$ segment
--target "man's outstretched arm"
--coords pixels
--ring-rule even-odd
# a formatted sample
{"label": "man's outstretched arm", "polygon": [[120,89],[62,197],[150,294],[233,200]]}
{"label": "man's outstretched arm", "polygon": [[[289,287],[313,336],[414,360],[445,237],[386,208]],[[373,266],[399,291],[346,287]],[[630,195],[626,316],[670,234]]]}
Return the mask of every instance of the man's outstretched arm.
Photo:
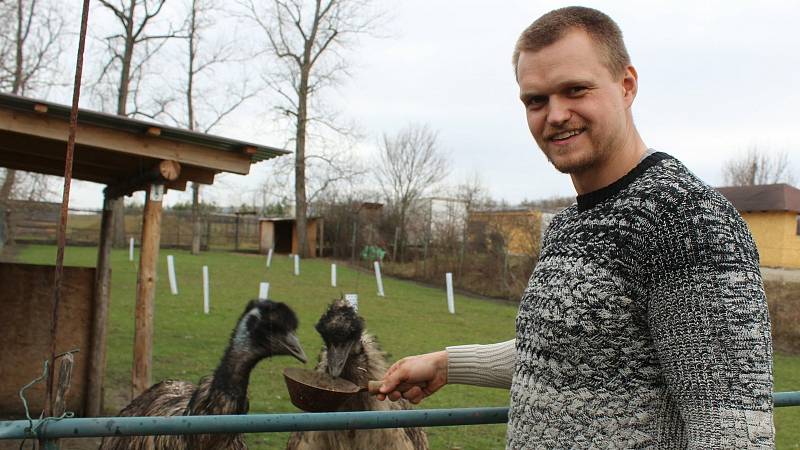
{"label": "man's outstretched arm", "polygon": [[509,388],[513,374],[515,355],[515,341],[511,340],[495,344],[454,346],[442,351],[403,358],[391,366],[384,377],[379,398],[397,401],[402,397],[416,404],[437,391],[446,384],[466,384],[479,386]]}

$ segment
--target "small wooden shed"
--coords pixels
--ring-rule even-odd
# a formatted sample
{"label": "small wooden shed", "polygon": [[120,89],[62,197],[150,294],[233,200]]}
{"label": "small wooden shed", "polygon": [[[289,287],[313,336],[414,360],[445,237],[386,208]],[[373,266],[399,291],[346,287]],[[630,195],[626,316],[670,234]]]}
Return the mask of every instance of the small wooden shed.
{"label": "small wooden shed", "polygon": [[[299,245],[297,239],[297,228],[295,218],[259,218],[259,249],[260,253],[266,254],[271,247],[276,253],[295,254],[299,253]],[[320,217],[307,217],[307,253],[309,257],[314,257],[321,256],[322,240],[324,229],[324,220]]]}
{"label": "small wooden shed", "polygon": [[763,266],[795,269],[800,268],[800,190],[790,185],[782,184],[724,187],[715,188],[728,199],[739,212],[748,225],[759,252],[760,262]]}
{"label": "small wooden shed", "polygon": [[[105,364],[106,328],[110,286],[111,226],[113,222],[112,200],[142,190],[146,191],[138,272],[133,350],[132,395],[137,395],[150,386],[156,266],[159,251],[162,199],[168,189],[184,190],[188,182],[212,184],[216,174],[223,172],[248,174],[251,164],[288,153],[280,149],[88,110],[79,110],[75,152],[72,174],[74,178],[106,185],[97,264],[90,272],[65,268],[65,308],[73,308],[60,314],[59,329],[76,331],[63,336],[59,330],[56,351],[81,347],[74,374],[82,379],[74,381],[79,391],[70,391],[81,403],[71,405],[71,409],[86,416],[96,416],[102,412],[102,393]],[[7,94],[0,94],[0,167],[63,176],[69,125],[70,108],[63,105]],[[0,358],[5,371],[18,372],[22,368],[21,357],[42,362],[50,355],[41,354],[40,336],[24,326],[50,313],[52,302],[52,284],[46,283],[54,267],[7,264],[0,271],[0,287],[14,286],[14,293],[0,298],[8,322],[17,324],[11,345],[0,348]],[[4,400],[19,405],[17,394],[19,387],[8,382],[0,390],[0,409]],[[23,304],[11,303],[9,298],[30,300]],[[28,376],[21,375],[13,380],[39,376],[39,371]],[[43,400],[43,396],[32,391],[30,398]],[[30,282],[20,282],[19,277],[32,277]],[[33,409],[42,409],[35,399]],[[15,396],[9,400],[6,394]]]}

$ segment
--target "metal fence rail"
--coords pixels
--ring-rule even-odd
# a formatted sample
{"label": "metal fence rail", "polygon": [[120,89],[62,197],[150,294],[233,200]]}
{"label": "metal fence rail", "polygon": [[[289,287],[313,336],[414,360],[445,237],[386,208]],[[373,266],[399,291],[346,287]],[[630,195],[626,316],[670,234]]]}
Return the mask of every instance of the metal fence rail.
{"label": "metal fence rail", "polygon": [[[0,422],[0,440],[9,439],[39,438],[46,439],[110,436],[215,433],[241,433],[352,429],[390,428],[419,426],[424,427],[507,423],[509,408],[503,407],[471,408],[394,411],[372,411],[319,413],[228,415],[158,417],[124,417],[78,418],[45,421],[40,426],[40,420],[33,421],[33,432],[29,421],[21,420]],[[800,391],[774,393],[774,403],[775,407],[800,406]]]}

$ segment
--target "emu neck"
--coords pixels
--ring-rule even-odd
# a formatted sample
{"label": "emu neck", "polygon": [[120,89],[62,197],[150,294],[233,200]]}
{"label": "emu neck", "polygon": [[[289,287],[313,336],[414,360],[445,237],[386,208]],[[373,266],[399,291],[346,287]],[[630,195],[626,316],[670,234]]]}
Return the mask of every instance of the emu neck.
{"label": "emu neck", "polygon": [[359,386],[366,386],[370,380],[378,380],[382,379],[387,369],[382,351],[377,347],[372,336],[365,334],[361,337],[362,352],[355,354],[351,354],[342,371],[341,377],[350,381]]}
{"label": "emu neck", "polygon": [[250,375],[254,367],[263,357],[256,355],[249,351],[240,349],[232,345],[226,350],[220,363],[214,372],[215,386],[216,387],[232,394],[236,394],[246,396]]}
{"label": "emu neck", "polygon": [[234,346],[229,346],[224,355],[219,365],[212,376],[202,382],[197,394],[201,398],[193,399],[191,407],[203,409],[204,414],[242,414],[247,412],[249,408],[247,394],[250,374],[255,366],[262,358],[242,349],[238,349]]}

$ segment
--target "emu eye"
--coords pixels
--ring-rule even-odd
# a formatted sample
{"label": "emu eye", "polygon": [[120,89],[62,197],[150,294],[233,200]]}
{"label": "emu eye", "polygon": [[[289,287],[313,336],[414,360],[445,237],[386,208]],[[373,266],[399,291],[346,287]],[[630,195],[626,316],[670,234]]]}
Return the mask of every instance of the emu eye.
{"label": "emu eye", "polygon": [[252,332],[255,328],[259,320],[258,318],[254,316],[249,316],[246,322],[246,327],[248,331]]}

